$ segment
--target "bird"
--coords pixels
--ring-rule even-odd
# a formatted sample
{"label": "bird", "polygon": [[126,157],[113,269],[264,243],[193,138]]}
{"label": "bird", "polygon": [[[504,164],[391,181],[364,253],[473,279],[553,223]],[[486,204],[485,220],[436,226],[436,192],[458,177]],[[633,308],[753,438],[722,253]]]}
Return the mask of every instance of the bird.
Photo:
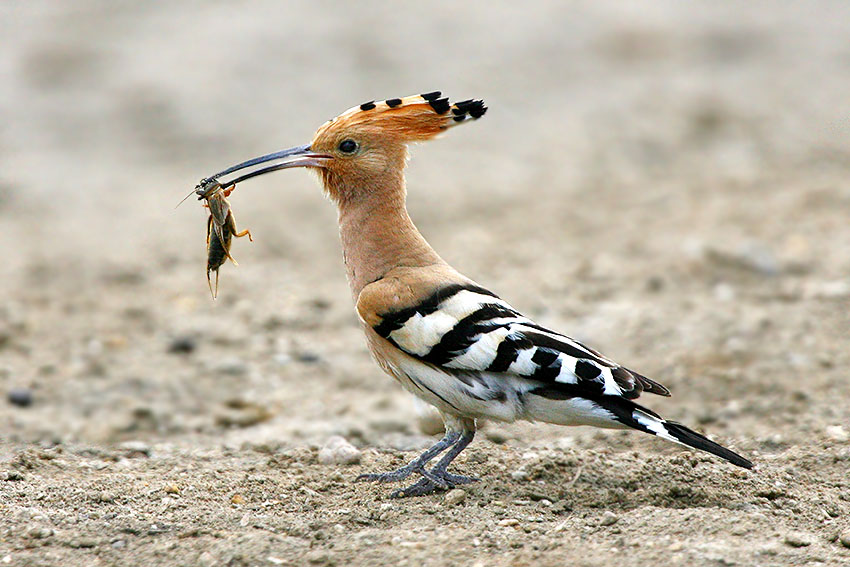
{"label": "bird", "polygon": [[411,220],[406,207],[405,169],[409,145],[431,139],[452,128],[480,119],[488,111],[482,100],[470,99],[452,103],[438,91],[404,97],[365,102],[348,110],[320,126],[309,144],[261,156],[238,164],[202,181],[216,180],[225,189],[253,177],[288,168],[305,167],[317,172],[326,195],[336,204],[344,263],[356,311],[365,333],[367,345],[377,364],[406,390],[439,410],[446,432],[438,442],[398,470],[360,475],[357,481],[400,482],[413,476],[413,483],[393,491],[391,497],[422,496],[480,480],[448,471],[449,465],[473,440],[479,420],[540,422],[636,430],[712,454],[749,470],[754,463],[680,423],[669,421],[634,401],[643,393],[670,397],[670,391],[658,382],[617,363],[587,345],[527,318],[496,294],[455,270],[430,246]]}

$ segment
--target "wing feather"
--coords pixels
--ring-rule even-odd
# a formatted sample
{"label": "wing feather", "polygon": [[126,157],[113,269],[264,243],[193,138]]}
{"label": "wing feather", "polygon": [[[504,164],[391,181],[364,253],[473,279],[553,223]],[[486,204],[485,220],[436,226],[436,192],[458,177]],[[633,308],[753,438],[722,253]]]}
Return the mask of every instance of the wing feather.
{"label": "wing feather", "polygon": [[660,395],[669,395],[669,391],[658,383],[619,365],[576,340],[538,325],[518,312],[491,292],[472,284],[454,284],[442,287],[412,306],[377,314],[377,322],[371,326],[378,334],[406,353],[429,364],[451,371],[502,373],[566,388],[588,396],[609,395],[635,399],[644,391]]}

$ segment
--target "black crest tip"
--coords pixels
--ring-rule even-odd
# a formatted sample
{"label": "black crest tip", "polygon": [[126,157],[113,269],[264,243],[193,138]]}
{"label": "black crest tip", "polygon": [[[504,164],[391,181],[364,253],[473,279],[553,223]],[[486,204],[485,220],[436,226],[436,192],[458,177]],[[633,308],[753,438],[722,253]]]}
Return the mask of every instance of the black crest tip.
{"label": "black crest tip", "polygon": [[439,99],[430,100],[428,101],[433,110],[439,114],[444,114],[448,112],[451,106],[449,102],[448,98],[437,98]]}
{"label": "black crest tip", "polygon": [[420,96],[427,101],[432,101],[437,99],[442,95],[441,91],[432,91],[434,92],[424,93],[420,95]]}
{"label": "black crest tip", "polygon": [[395,98],[391,99],[387,99],[385,102],[390,108],[394,108],[402,104],[402,100],[399,98]]}
{"label": "black crest tip", "polygon": [[374,101],[370,101],[360,105],[360,107],[359,107],[361,111],[368,111],[376,108],[376,105]]}
{"label": "black crest tip", "polygon": [[484,105],[483,100],[478,100],[476,101],[471,101],[470,105],[467,111],[472,118],[477,119],[484,115],[488,108]]}

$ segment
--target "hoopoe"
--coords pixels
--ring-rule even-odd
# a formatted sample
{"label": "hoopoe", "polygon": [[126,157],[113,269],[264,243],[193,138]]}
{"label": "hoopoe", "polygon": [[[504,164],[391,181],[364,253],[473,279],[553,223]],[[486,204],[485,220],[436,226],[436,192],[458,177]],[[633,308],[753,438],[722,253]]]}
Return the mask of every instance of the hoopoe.
{"label": "hoopoe", "polygon": [[327,195],[337,206],[343,257],[350,287],[371,353],[382,369],[399,381],[404,388],[439,410],[445,423],[445,437],[408,464],[391,472],[361,475],[358,480],[383,482],[400,481],[415,473],[421,477],[413,484],[391,494],[396,497],[422,495],[479,480],[447,472],[447,468],[473,439],[478,418],[508,422],[519,420],[637,430],[716,455],[746,469],[753,463],[679,423],[668,421],[634,401],[642,392],[670,396],[666,387],[617,363],[577,341],[526,318],[505,301],[449,266],[430,246],[411,221],[406,208],[404,171],[410,143],[428,140],[454,126],[479,119],[487,110],[481,99],[451,103],[438,91],[409,97],[366,102],[343,113],[320,127],[309,144],[262,156],[234,166],[212,177],[226,188],[251,177],[286,168],[306,167],[318,172]]}

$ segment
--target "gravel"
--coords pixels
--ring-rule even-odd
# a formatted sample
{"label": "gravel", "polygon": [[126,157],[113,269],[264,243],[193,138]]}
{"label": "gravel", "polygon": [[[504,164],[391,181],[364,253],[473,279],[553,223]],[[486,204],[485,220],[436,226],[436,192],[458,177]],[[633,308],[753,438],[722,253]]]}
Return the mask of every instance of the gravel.
{"label": "gravel", "polygon": [[361,452],[343,437],[339,436],[331,436],[318,453],[318,461],[322,464],[328,465],[339,464],[347,465],[359,463],[361,458]]}

